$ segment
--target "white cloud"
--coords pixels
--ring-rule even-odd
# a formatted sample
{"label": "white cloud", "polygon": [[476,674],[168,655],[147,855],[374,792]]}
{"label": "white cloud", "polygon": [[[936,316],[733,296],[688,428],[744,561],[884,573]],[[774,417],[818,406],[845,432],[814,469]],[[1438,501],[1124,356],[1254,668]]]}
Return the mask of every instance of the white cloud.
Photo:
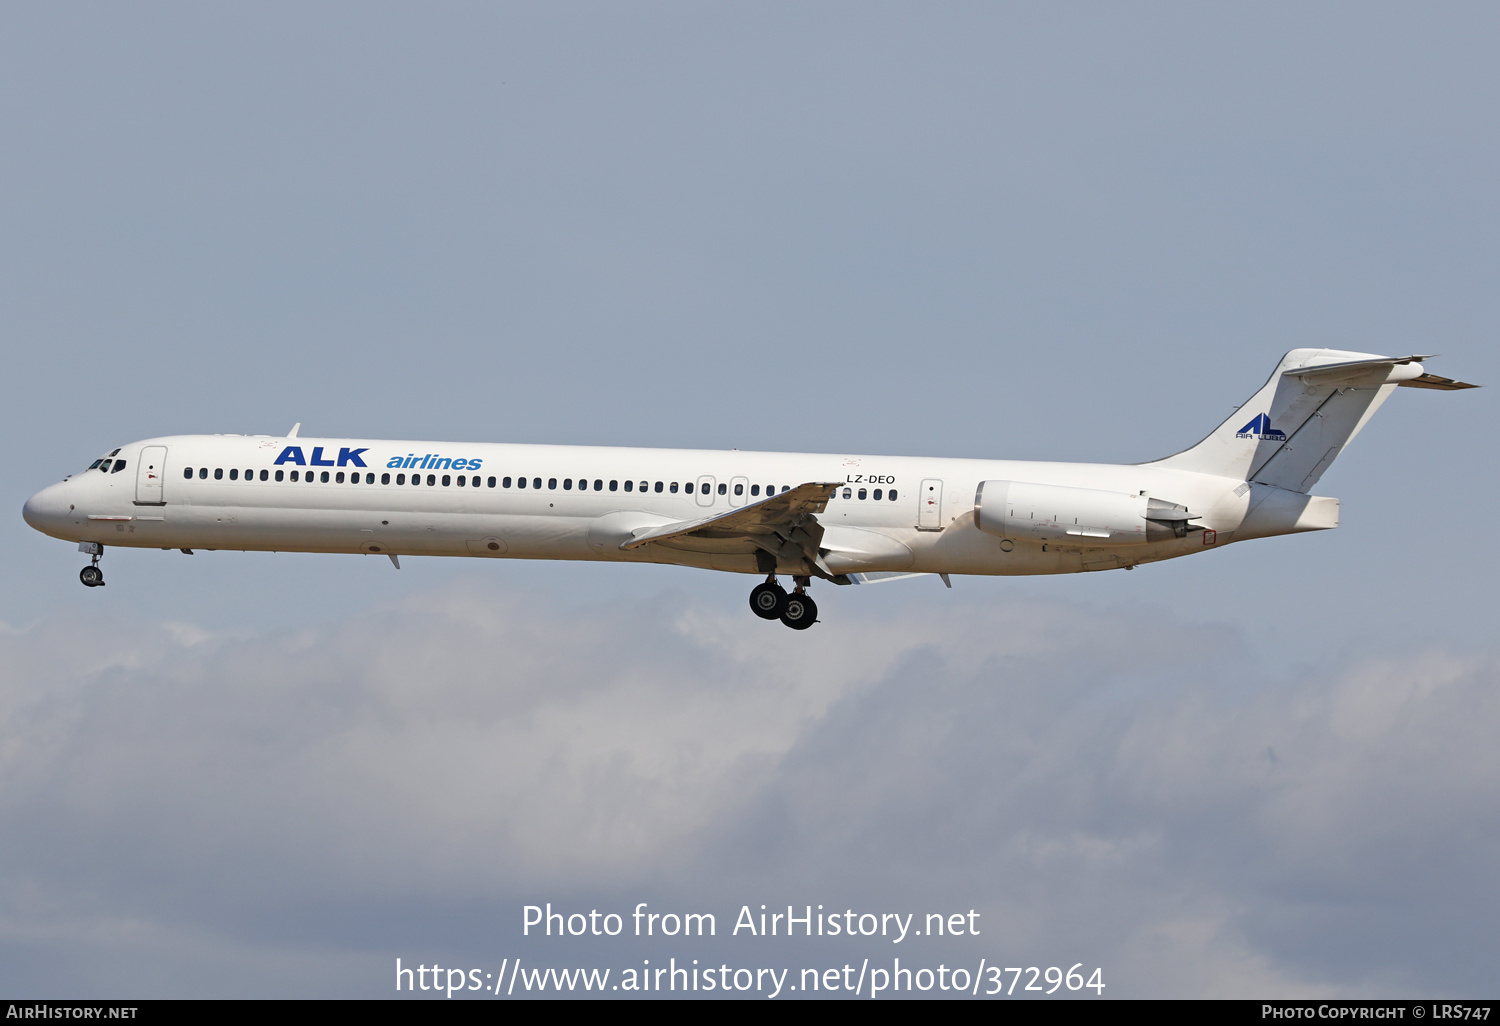
{"label": "white cloud", "polygon": [[276,993],[350,993],[384,989],[387,954],[410,938],[511,939],[520,903],[576,894],[621,909],[651,893],[729,914],[743,902],[842,902],[889,909],[982,908],[989,956],[1104,964],[1114,994],[1458,993],[1483,987],[1484,924],[1499,911],[1486,855],[1500,839],[1494,800],[1500,769],[1491,741],[1500,720],[1494,662],[1442,653],[1358,662],[1335,673],[1261,684],[1232,629],[1070,605],[975,604],[879,620],[845,609],[806,634],[658,596],[631,606],[566,609],[541,598],[459,585],[304,631],[220,637],[188,624],[116,623],[60,616],[0,635],[0,941],[13,991],[53,978],[46,952],[113,967],[150,956],[154,993],[232,993],[252,984],[202,968],[253,964]]}

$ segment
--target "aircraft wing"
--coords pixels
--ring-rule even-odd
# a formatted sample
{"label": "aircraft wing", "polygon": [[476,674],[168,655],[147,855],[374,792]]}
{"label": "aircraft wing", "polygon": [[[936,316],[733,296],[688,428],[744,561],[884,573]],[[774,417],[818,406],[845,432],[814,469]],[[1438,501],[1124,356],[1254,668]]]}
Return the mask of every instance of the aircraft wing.
{"label": "aircraft wing", "polygon": [[619,548],[629,551],[651,543],[686,537],[727,539],[738,538],[751,540],[767,552],[784,558],[790,556],[803,557],[815,566],[827,572],[818,549],[824,530],[815,517],[826,509],[827,502],[844,482],[805,483],[730,511],[701,519],[675,522],[639,530]]}

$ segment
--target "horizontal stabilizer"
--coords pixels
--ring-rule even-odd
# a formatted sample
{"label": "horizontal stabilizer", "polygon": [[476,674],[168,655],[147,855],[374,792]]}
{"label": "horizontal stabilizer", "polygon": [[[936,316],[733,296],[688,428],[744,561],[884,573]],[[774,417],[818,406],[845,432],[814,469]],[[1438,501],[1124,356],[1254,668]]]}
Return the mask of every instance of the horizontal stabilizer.
{"label": "horizontal stabilizer", "polygon": [[1350,376],[1356,373],[1383,367],[1403,366],[1433,358],[1434,354],[1390,358],[1381,357],[1359,360],[1316,364],[1309,366],[1284,370],[1282,376],[1327,379]]}
{"label": "horizontal stabilizer", "polygon": [[1420,376],[1412,379],[1399,382],[1399,386],[1424,388],[1440,390],[1456,390],[1476,388],[1481,386],[1431,374],[1424,373]]}

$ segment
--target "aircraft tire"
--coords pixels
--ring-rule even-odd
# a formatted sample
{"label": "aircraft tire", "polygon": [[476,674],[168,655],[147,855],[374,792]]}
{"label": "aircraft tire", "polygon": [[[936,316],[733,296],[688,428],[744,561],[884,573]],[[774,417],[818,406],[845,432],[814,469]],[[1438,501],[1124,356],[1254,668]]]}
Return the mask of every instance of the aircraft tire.
{"label": "aircraft tire", "polygon": [[83,568],[80,572],[80,579],[83,584],[88,587],[98,587],[104,584],[102,573],[96,566],[89,566]]}
{"label": "aircraft tire", "polygon": [[752,611],[759,617],[769,620],[781,619],[787,605],[787,593],[778,583],[766,582],[753,589],[749,600]]}
{"label": "aircraft tire", "polygon": [[781,616],[782,623],[795,630],[805,630],[812,626],[817,620],[817,607],[814,601],[804,593],[795,593],[787,597],[786,607]]}

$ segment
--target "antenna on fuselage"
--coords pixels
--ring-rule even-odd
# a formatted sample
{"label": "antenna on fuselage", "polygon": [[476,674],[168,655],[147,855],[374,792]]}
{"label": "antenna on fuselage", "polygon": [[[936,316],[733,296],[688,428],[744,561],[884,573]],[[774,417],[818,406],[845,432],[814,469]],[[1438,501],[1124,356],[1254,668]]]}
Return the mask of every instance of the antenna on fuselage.
{"label": "antenna on fuselage", "polygon": [[286,436],[288,438],[296,438],[300,429],[302,423],[296,422]]}

